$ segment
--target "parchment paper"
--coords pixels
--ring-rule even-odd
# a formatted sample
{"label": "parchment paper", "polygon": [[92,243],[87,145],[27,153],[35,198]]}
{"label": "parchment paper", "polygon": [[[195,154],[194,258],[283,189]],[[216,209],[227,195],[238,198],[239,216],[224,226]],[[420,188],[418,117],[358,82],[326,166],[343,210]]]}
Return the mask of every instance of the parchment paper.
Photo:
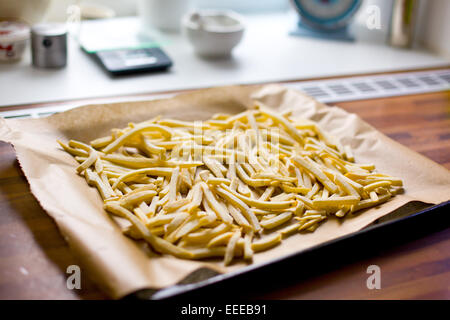
{"label": "parchment paper", "polygon": [[322,128],[338,137],[343,144],[350,144],[359,163],[374,163],[379,171],[404,179],[405,193],[380,206],[340,221],[331,218],[313,233],[292,235],[276,248],[255,255],[254,264],[295,252],[361,229],[380,217],[412,200],[417,200],[430,203],[439,203],[450,199],[450,172],[445,168],[389,139],[356,116],[336,107],[328,107],[301,93],[279,86],[269,85],[247,87],[233,86],[201,90],[164,100],[83,106],[63,113],[40,119],[0,119],[0,139],[13,144],[20,164],[28,180],[32,192],[41,205],[56,222],[61,232],[88,271],[91,278],[113,298],[119,298],[136,290],[146,288],[160,288],[174,284],[201,267],[207,267],[223,273],[247,266],[243,261],[224,268],[222,260],[190,261],[155,254],[144,245],[129,239],[121,233],[119,227],[102,208],[102,201],[96,189],[88,186],[83,177],[78,176],[75,171],[76,161],[68,154],[60,149],[55,140],[60,139],[64,140],[75,139],[87,142],[95,138],[109,134],[111,128],[124,126],[131,121],[142,121],[158,115],[186,120],[203,120],[218,112],[237,113],[251,106],[255,98],[270,107],[282,110],[291,109],[294,117],[305,117],[317,121]]}

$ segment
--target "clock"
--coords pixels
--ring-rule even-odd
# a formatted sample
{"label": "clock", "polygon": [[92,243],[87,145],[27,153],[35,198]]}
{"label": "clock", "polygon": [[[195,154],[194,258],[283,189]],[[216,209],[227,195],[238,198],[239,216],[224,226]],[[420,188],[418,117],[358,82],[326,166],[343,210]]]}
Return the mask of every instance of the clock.
{"label": "clock", "polygon": [[303,35],[324,38],[330,38],[338,40],[353,40],[353,38],[348,31],[348,26],[355,14],[361,6],[361,0],[292,0],[292,4],[300,16],[300,18],[297,29],[291,32],[291,34],[298,35]]}

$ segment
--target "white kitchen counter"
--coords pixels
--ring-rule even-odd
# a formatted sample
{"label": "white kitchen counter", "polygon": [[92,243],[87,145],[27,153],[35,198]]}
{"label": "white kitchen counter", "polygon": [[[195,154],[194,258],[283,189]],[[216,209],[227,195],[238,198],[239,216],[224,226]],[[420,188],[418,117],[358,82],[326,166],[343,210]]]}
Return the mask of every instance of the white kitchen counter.
{"label": "white kitchen counter", "polygon": [[336,42],[288,36],[288,32],[295,22],[289,14],[247,16],[247,28],[243,41],[235,50],[232,59],[219,61],[205,60],[195,55],[189,43],[180,35],[164,35],[168,41],[164,49],[174,61],[174,65],[169,72],[111,77],[90,57],[82,51],[74,40],[70,40],[68,65],[65,69],[57,70],[36,69],[31,66],[30,49],[21,62],[14,64],[0,64],[0,106],[16,105],[43,102],[113,96],[205,87],[233,84],[242,84],[343,75],[444,66],[448,66],[450,62],[439,56],[422,51],[403,50],[377,44]]}

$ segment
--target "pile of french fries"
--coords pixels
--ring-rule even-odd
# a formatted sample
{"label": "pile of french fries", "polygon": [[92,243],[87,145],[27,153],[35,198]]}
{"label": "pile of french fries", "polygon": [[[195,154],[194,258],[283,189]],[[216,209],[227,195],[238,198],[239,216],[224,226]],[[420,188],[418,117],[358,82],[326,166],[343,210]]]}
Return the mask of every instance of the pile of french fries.
{"label": "pile of french fries", "polygon": [[79,164],[76,171],[85,177],[88,184],[97,188],[104,202],[104,209],[111,214],[127,219],[131,223],[122,231],[132,239],[145,240],[155,251],[186,259],[199,259],[222,256],[226,266],[239,256],[250,262],[255,252],[266,250],[280,244],[283,238],[298,232],[313,232],[330,216],[341,218],[354,212],[381,204],[400,191],[403,183],[400,179],[376,172],[373,164],[356,164],[351,149],[340,144],[337,139],[323,131],[315,122],[290,118],[290,112],[278,113],[259,105],[252,109],[235,115],[217,114],[207,121],[183,121],[158,117],[139,123],[130,123],[125,129],[112,129],[111,135],[94,140],[87,144],[72,140],[68,144],[58,141],[62,148],[76,158]]}

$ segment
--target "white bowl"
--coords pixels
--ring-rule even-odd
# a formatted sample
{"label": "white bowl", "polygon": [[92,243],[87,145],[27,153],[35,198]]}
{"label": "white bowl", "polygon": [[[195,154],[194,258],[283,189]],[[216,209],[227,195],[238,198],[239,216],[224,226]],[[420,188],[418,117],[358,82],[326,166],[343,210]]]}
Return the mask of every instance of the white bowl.
{"label": "white bowl", "polygon": [[199,55],[207,57],[225,57],[230,56],[232,50],[241,40],[245,29],[242,17],[234,12],[226,10],[200,10],[187,13],[182,20],[182,27],[183,31],[193,46],[195,50]]}
{"label": "white bowl", "polygon": [[46,14],[51,3],[51,0],[0,0],[0,20],[17,20],[25,22],[30,25],[37,23],[43,20]]}

